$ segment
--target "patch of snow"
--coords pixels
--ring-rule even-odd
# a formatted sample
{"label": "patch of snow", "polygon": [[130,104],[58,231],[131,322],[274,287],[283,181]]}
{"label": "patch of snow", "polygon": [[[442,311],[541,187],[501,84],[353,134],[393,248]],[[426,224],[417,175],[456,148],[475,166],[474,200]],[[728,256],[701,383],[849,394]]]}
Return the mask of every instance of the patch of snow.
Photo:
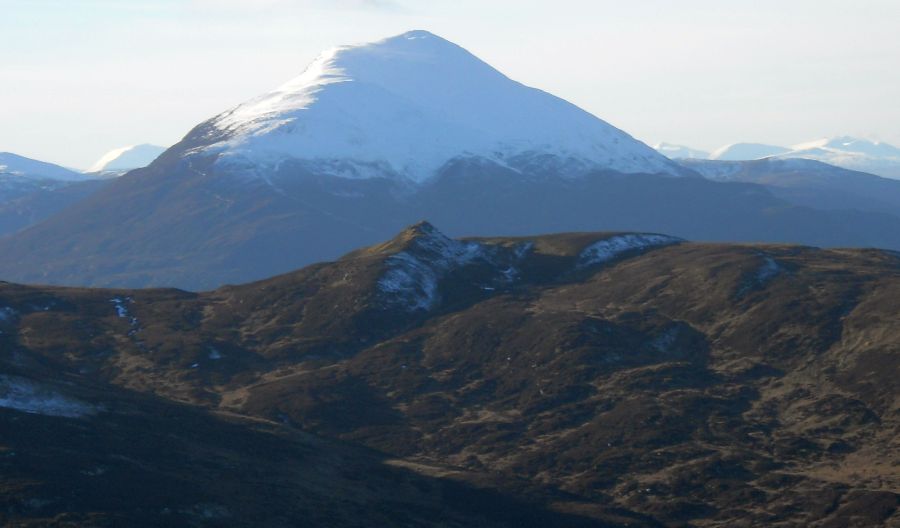
{"label": "patch of snow", "polygon": [[[504,284],[511,284],[517,281],[521,275],[516,265],[520,263],[534,248],[534,242],[525,242],[514,246],[512,254],[512,262],[500,271],[499,283]],[[499,258],[499,254],[494,257]],[[491,288],[492,291],[497,288]]]}
{"label": "patch of snow", "polygon": [[378,290],[385,304],[390,307],[398,307],[410,312],[433,309],[440,300],[438,291],[440,281],[452,270],[477,262],[490,266],[492,278],[487,282],[475,285],[485,292],[493,292],[518,280],[521,272],[515,267],[535,247],[532,242],[520,243],[511,248],[471,241],[461,241],[448,238],[428,223],[416,227],[418,233],[406,250],[388,257],[385,262],[387,269],[378,283]]}
{"label": "patch of snow", "polygon": [[506,284],[511,284],[520,278],[520,272],[515,266],[531,252],[534,246],[534,242],[526,242],[516,246],[513,251],[513,262],[507,267],[501,270],[501,281]]}
{"label": "patch of snow", "polygon": [[378,287],[389,305],[399,306],[408,311],[429,310],[439,302],[438,287],[440,279],[450,270],[468,263],[485,255],[485,248],[479,243],[453,240],[429,226],[425,235],[416,238],[410,249],[391,256],[386,260],[388,270],[378,282]]}
{"label": "patch of snow", "polygon": [[517,244],[512,250],[472,241],[460,241],[449,238],[430,225],[426,224],[418,228],[422,235],[415,239],[407,250],[386,258],[387,270],[378,283],[378,289],[387,305],[412,312],[433,309],[440,300],[438,291],[440,280],[452,270],[479,261],[490,265],[494,270],[494,277],[491,283],[478,285],[484,292],[495,292],[498,287],[511,284],[519,278],[520,274],[516,266],[533,249],[533,242]]}
{"label": "patch of snow", "polygon": [[45,303],[32,303],[28,305],[28,308],[33,311],[47,311],[51,310],[55,305],[56,307],[56,302],[51,300]]}
{"label": "patch of snow", "polygon": [[27,413],[60,417],[77,418],[96,413],[98,409],[97,407],[67,396],[22,377],[5,375],[0,375],[0,407],[8,408]]}
{"label": "patch of snow", "polygon": [[125,303],[131,302],[131,298],[116,298],[110,299],[109,303],[113,303],[118,317],[123,318],[128,318],[129,314]]}
{"label": "patch of snow", "polygon": [[139,322],[138,318],[130,314],[127,305],[134,302],[131,297],[116,297],[109,300],[109,302],[113,304],[118,317],[128,319],[132,330],[128,333],[131,337],[139,331]]}
{"label": "patch of snow", "polygon": [[521,260],[529,253],[533,250],[534,246],[534,242],[528,242],[517,245],[514,251],[514,254],[517,260]]}
{"label": "patch of snow", "polygon": [[773,258],[767,255],[761,253],[758,255],[762,258],[762,262],[752,276],[748,279],[746,279],[743,285],[738,292],[738,296],[742,296],[752,290],[765,287],[769,282],[784,271],[784,268]]}
{"label": "patch of snow", "polygon": [[229,168],[255,173],[251,167],[275,167],[286,159],[301,160],[327,168],[341,177],[366,178],[378,175],[419,183],[434,177],[448,161],[461,157],[482,158],[504,164],[516,157],[551,160],[568,170],[612,170],[624,173],[685,174],[678,165],[622,131],[570,103],[542,91],[515,82],[459,46],[422,30],[368,44],[339,47],[321,54],[304,73],[270,93],[247,102],[217,116],[201,126],[206,144],[186,153],[219,154],[218,163]]}
{"label": "patch of snow", "polygon": [[209,353],[208,356],[210,360],[219,360],[223,358],[223,356],[219,350],[214,347],[210,346],[208,348]]}
{"label": "patch of snow", "polygon": [[607,262],[616,258],[627,252],[655,247],[665,246],[680,243],[682,239],[666,235],[652,234],[625,234],[611,237],[592,244],[583,250],[578,258],[578,267],[585,267]]}
{"label": "patch of snow", "polygon": [[756,279],[760,284],[764,284],[783,271],[783,268],[772,258],[768,256],[764,256],[764,260],[763,263],[757,271]]}

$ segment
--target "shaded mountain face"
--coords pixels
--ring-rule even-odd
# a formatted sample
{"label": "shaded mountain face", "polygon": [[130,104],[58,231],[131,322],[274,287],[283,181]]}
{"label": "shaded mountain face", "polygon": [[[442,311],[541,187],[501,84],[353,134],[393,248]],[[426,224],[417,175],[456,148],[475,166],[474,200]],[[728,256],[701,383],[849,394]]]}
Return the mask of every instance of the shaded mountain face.
{"label": "shaded mountain face", "polygon": [[[187,515],[196,526],[240,525],[257,513],[289,526],[316,505],[320,517],[338,508],[344,519],[376,518],[415,525],[445,518],[444,525],[495,525],[574,526],[893,526],[898,522],[897,409],[900,334],[895,323],[900,295],[900,257],[878,250],[823,250],[796,246],[698,244],[655,233],[595,233],[454,240],[421,223],[385,243],[265,281],[198,294],[172,290],[94,290],[0,285],[0,418],[35,427],[4,427],[0,441],[2,486],[7,522],[92,515],[126,520],[145,514],[146,490],[154,490],[152,515]],[[126,473],[133,493],[71,501],[62,489],[112,489]],[[510,512],[523,502],[531,505],[518,519],[485,517],[487,511]],[[135,420],[153,419],[149,437],[137,442]],[[79,464],[53,465],[55,453]],[[54,434],[23,436],[39,427]]]}
{"label": "shaded mountain face", "polygon": [[5,178],[0,174],[0,237],[15,233],[44,220],[87,198],[107,185],[109,181],[101,180],[88,180],[75,182],[54,180],[35,180],[19,177]]}
{"label": "shaded mountain face", "polygon": [[795,159],[768,158],[760,160],[741,161],[680,160],[681,164],[714,181],[751,183],[763,185],[777,197],[796,205],[825,210],[853,210],[900,215],[900,181],[846,169],[809,159]]}
{"label": "shaded mountain face", "polygon": [[303,264],[335,258],[353,248],[383,240],[402,227],[425,217],[432,218],[452,236],[595,230],[599,228],[662,232],[694,240],[800,241],[819,246],[874,246],[900,249],[900,221],[895,216],[855,211],[820,211],[791,205],[757,184],[711,182],[701,178],[599,173],[564,181],[549,173],[525,178],[520,173],[497,165],[467,159],[448,166],[434,181],[413,189],[389,179],[350,180],[309,173],[302,164],[285,163],[265,181],[231,178],[197,165],[156,166],[129,173],[94,195],[42,223],[0,241],[0,277],[21,282],[123,286],[174,285],[195,291],[284,273]]}

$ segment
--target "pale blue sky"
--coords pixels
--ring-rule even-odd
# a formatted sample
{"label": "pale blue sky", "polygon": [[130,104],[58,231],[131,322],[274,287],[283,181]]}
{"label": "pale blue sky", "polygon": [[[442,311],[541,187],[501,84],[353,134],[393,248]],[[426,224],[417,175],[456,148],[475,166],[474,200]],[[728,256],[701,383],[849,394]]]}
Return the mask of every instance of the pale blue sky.
{"label": "pale blue sky", "polygon": [[900,145],[900,2],[893,0],[618,0],[427,0],[0,0],[0,149],[76,167],[86,167],[107,150],[133,143],[171,144],[204,119],[274,87],[299,73],[320,51],[333,45],[373,40],[413,29],[426,29],[458,43],[513,78],[565,98],[647,142],[667,141],[708,149],[739,141],[790,144],[829,135],[861,135]]}

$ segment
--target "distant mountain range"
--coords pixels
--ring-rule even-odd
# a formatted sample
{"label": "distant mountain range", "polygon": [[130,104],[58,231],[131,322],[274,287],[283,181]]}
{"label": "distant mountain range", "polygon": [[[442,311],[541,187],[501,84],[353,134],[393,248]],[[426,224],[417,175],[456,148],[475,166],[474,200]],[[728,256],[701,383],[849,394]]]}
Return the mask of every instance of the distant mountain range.
{"label": "distant mountain range", "polygon": [[0,177],[8,178],[15,177],[33,181],[46,180],[69,181],[81,181],[90,178],[81,173],[55,164],[45,162],[6,152],[0,152]]}
{"label": "distant mountain range", "polygon": [[871,246],[900,249],[900,216],[884,210],[883,201],[852,208],[819,207],[824,200],[802,202],[764,183],[702,177],[696,166],[677,163],[618,129],[566,101],[511,80],[464,49],[428,32],[414,31],[373,43],[340,47],[322,54],[303,74],[275,90],[202,122],[145,168],[133,170],[47,218],[0,240],[0,277],[23,282],[118,286],[175,286],[194,290],[263,278],[318,261],[336,258],[350,249],[382,240],[403,226],[424,218],[439,222],[452,236],[607,230],[652,231],[695,240],[796,242],[824,246]]}
{"label": "distant mountain range", "polygon": [[683,146],[664,143],[657,144],[656,150],[673,159],[707,159],[723,161],[744,161],[775,157],[786,159],[798,158],[815,160],[851,170],[870,173],[888,178],[900,179],[900,148],[885,143],[846,136],[817,140],[788,147],[751,143],[740,143],[724,146],[709,154]]}
{"label": "distant mountain range", "polygon": [[105,155],[88,171],[81,172],[10,153],[0,153],[0,237],[14,233],[45,220],[92,195],[107,185],[110,178],[120,176],[128,171],[148,165],[166,149],[158,146],[145,144],[117,149]]}
{"label": "distant mountain range", "polygon": [[654,146],[654,149],[669,158],[674,160],[687,159],[708,159],[710,155],[710,152],[690,148],[685,146],[666,143],[659,143]]}
{"label": "distant mountain range", "polygon": [[16,232],[50,217],[89,196],[104,186],[104,182],[97,181],[88,175],[50,163],[40,161],[9,153],[0,153],[0,237]]}

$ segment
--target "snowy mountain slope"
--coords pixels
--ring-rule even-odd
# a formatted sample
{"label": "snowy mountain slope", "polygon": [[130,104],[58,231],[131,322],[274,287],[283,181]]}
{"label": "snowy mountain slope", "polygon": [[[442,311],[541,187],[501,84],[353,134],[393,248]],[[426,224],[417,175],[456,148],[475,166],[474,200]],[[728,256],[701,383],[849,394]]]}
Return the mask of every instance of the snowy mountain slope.
{"label": "snowy mountain slope", "polygon": [[778,156],[784,158],[801,158],[817,160],[847,169],[865,172],[889,178],[900,179],[900,148],[882,142],[878,142],[847,136],[828,138],[792,146],[791,151]]}
{"label": "snowy mountain slope", "polygon": [[778,146],[753,143],[736,143],[719,148],[710,155],[708,159],[715,160],[730,161],[753,160],[787,153],[790,149]]}
{"label": "snowy mountain slope", "polygon": [[219,154],[218,164],[254,172],[277,166],[285,160],[311,161],[318,172],[353,178],[380,176],[419,183],[434,177],[447,162],[457,158],[484,158],[516,168],[540,158],[543,163],[566,168],[566,175],[600,169],[625,173],[684,174],[684,170],[639,141],[576,106],[544,92],[515,82],[457,45],[425,31],[414,31],[369,44],[339,47],[323,54],[301,75],[272,92],[227,111],[202,125],[184,143],[193,147],[186,154]]}
{"label": "snowy mountain slope", "polygon": [[631,233],[622,235],[617,235],[597,242],[584,249],[579,256],[578,263],[579,267],[586,267],[608,262],[624,254],[644,250],[649,248],[658,247],[679,243],[682,239],[665,235],[651,234]]}
{"label": "snowy mountain slope", "polygon": [[149,165],[161,154],[167,149],[160,146],[148,144],[141,144],[128,146],[112,150],[102,156],[87,172],[93,173],[102,172],[124,172]]}
{"label": "snowy mountain slope", "polygon": [[847,136],[841,136],[832,138],[825,138],[792,146],[792,151],[796,152],[800,152],[818,149],[833,152],[846,152],[857,153],[876,158],[900,158],[900,148],[881,142]]}
{"label": "snowy mountain slope", "polygon": [[671,159],[709,159],[710,153],[705,151],[691,148],[686,146],[673,144],[663,142],[655,145],[653,149]]}
{"label": "snowy mountain slope", "polygon": [[[739,143],[722,147],[711,154],[708,159],[723,161],[738,161],[757,160],[769,157],[788,159],[794,158],[815,160],[846,169],[868,173],[887,178],[900,179],[900,148],[885,143],[848,136],[841,136],[802,143],[788,147],[748,143]],[[670,155],[669,158],[694,158],[698,156]],[[705,168],[712,170],[712,165]]]}
{"label": "snowy mountain slope", "polygon": [[0,176],[27,178],[33,180],[45,180],[78,181],[90,178],[72,170],[57,165],[36,160],[6,152],[0,152]]}

